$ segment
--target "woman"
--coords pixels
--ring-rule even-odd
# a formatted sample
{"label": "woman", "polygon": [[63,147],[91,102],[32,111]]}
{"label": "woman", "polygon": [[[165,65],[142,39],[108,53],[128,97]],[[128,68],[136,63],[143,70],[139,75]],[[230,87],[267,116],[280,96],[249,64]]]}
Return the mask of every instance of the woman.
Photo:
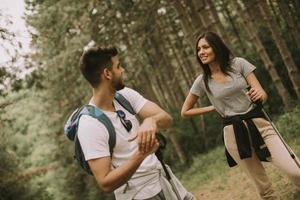
{"label": "woman", "polygon": [[[282,170],[300,189],[300,171],[269,122],[264,117],[260,104],[267,101],[267,95],[254,74],[255,67],[245,59],[238,57],[230,59],[230,51],[217,34],[210,32],[206,32],[199,37],[196,44],[197,59],[203,70],[203,74],[200,74],[195,81],[183,105],[181,113],[182,117],[185,118],[204,114],[209,112],[216,111],[221,115],[224,127],[223,134],[226,150],[227,159],[229,166],[233,166],[237,164],[254,182],[259,194],[262,199],[277,199],[275,192],[272,188],[271,183],[267,176],[261,161],[269,161]],[[200,96],[207,95],[212,105],[206,107],[192,108]]]}

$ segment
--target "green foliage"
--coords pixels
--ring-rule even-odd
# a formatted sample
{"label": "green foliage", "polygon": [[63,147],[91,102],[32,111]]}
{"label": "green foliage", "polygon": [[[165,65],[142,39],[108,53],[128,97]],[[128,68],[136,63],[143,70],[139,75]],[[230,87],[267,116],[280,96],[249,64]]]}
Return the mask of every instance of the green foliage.
{"label": "green foliage", "polygon": [[[32,175],[31,173],[27,173],[26,170],[33,166],[37,166],[35,159],[30,160],[31,153],[33,149],[32,141],[34,141],[33,135],[37,136],[35,133],[41,128],[40,125],[36,126],[41,122],[35,120],[40,116],[35,116],[35,107],[29,104],[32,103],[37,103],[35,96],[29,97],[28,94],[35,95],[26,91],[21,91],[16,94],[9,95],[0,101],[4,106],[1,111],[1,125],[0,134],[2,138],[0,148],[0,158],[2,161],[0,167],[0,176],[2,177],[0,183],[0,199],[18,199],[22,200],[29,199],[40,199],[45,200],[50,199],[46,192],[44,194],[45,184],[37,187],[31,187],[28,180]],[[39,157],[38,160],[44,160],[44,157]],[[34,147],[38,148],[40,146],[36,144]],[[44,152],[39,151],[42,155]],[[32,123],[27,123],[31,121]],[[23,103],[25,103],[26,107]]]}
{"label": "green foliage", "polygon": [[[222,133],[221,135],[222,127],[220,117],[215,113],[206,114],[204,118],[206,126],[205,134],[201,128],[200,117],[196,117],[192,119],[182,119],[179,114],[180,112],[178,109],[174,108],[168,112],[172,115],[174,122],[172,129],[167,134],[163,134],[168,138],[168,144],[166,149],[164,153],[167,163],[171,165],[175,168],[178,167],[182,170],[193,162],[193,158],[200,153],[208,152],[209,150],[214,148],[222,143]],[[180,141],[180,145],[183,151],[187,158],[186,163],[182,164],[178,161],[178,156],[175,147],[173,146],[168,134],[175,134],[178,141]],[[193,129],[196,125],[198,131],[196,134]]]}
{"label": "green foliage", "polygon": [[[275,41],[271,38],[273,37],[267,37],[272,34],[271,33],[267,28],[262,26],[261,28],[260,26],[259,32],[260,36],[265,48],[267,51],[272,61],[275,65],[275,67],[280,77],[282,77],[283,84],[287,87],[288,91],[295,97],[295,92],[293,91],[293,87],[291,82],[289,78],[288,77],[288,72],[286,68],[285,68],[280,54],[278,49],[275,44]],[[264,73],[262,74],[266,74],[268,73]]]}
{"label": "green foliage", "polygon": [[286,113],[280,116],[276,122],[277,127],[281,133],[281,134],[284,138],[288,138],[289,140],[293,140],[293,138],[299,138],[300,122],[299,124],[300,114],[300,106],[296,106],[292,112]]}
{"label": "green foliage", "polygon": [[220,146],[216,148],[207,153],[203,154],[199,154],[193,158],[193,164],[186,170],[181,174],[180,175],[184,185],[188,188],[192,190],[196,190],[198,186],[206,183],[217,177],[223,176],[222,175],[222,173],[229,169],[229,168],[226,161],[224,150],[224,146]]}

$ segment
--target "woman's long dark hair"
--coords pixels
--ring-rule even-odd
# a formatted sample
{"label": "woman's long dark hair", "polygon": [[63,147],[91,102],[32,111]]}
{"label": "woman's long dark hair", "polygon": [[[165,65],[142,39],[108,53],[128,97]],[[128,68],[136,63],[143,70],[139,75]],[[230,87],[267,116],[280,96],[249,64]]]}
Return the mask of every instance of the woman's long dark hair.
{"label": "woman's long dark hair", "polygon": [[200,39],[204,38],[212,48],[214,53],[215,53],[216,59],[219,62],[221,71],[228,76],[230,71],[232,71],[230,64],[230,59],[231,53],[229,49],[222,40],[216,33],[212,32],[205,32],[200,35],[197,40],[196,45],[196,55],[197,59],[203,70],[203,77],[205,85],[206,90],[211,93],[211,91],[208,85],[208,81],[211,77],[211,72],[208,64],[203,64],[201,60],[198,55],[198,44],[200,40]]}

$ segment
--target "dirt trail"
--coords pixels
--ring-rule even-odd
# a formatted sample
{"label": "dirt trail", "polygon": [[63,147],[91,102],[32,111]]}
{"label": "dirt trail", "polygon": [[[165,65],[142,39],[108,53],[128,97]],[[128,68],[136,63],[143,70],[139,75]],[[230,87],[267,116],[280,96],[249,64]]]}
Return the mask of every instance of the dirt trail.
{"label": "dirt trail", "polygon": [[[240,171],[237,167],[231,169],[226,172],[226,175],[219,178],[215,179],[208,183],[199,187],[198,190],[193,192],[199,200],[260,200],[256,193],[254,186],[251,181],[247,178],[245,174]],[[300,191],[297,191],[296,187],[290,182],[290,180],[270,164],[265,164],[266,169],[269,176],[272,181],[273,187],[277,190],[279,195],[282,200],[300,200]]]}

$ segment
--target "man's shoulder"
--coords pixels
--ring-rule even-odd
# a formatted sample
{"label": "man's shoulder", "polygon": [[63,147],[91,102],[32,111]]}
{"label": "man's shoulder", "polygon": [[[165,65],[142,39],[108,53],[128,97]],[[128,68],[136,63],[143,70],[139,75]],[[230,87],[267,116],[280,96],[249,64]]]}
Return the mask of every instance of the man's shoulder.
{"label": "man's shoulder", "polygon": [[128,87],[124,87],[123,89],[118,91],[118,93],[124,96],[126,100],[127,99],[129,101],[133,100],[141,96],[142,96],[139,92],[133,89]]}
{"label": "man's shoulder", "polygon": [[130,103],[132,107],[136,114],[137,113],[138,113],[143,106],[144,106],[147,101],[140,93],[133,89],[126,87],[125,88],[119,91],[118,92],[123,95],[126,100]]}
{"label": "man's shoulder", "polygon": [[78,127],[78,131],[81,130],[90,129],[88,130],[92,129],[96,129],[97,130],[105,128],[104,124],[99,122],[100,121],[96,118],[89,115],[84,114],[84,115],[81,116],[79,120]]}
{"label": "man's shoulder", "polygon": [[118,91],[117,92],[123,95],[125,95],[129,93],[139,93],[137,91],[133,89],[128,87],[124,87],[124,88]]}

